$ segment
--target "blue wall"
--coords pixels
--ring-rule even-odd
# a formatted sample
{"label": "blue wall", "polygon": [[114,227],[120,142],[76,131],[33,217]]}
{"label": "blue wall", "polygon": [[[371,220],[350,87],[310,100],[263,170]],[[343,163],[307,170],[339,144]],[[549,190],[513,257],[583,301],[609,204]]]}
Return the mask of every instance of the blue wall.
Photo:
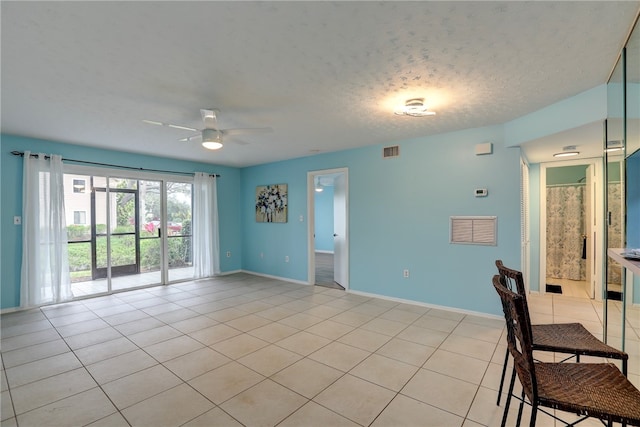
{"label": "blue wall", "polygon": [[22,216],[22,158],[9,153],[15,150],[59,154],[66,158],[136,167],[186,172],[200,172],[219,173],[221,177],[218,182],[220,234],[220,246],[221,254],[231,250],[232,258],[221,257],[221,271],[233,271],[241,269],[241,249],[240,195],[241,173],[239,169],[180,160],[105,150],[84,146],[73,145],[2,134],[0,138],[0,174],[3,185],[1,204],[0,223],[2,240],[0,244],[2,253],[0,275],[0,297],[1,309],[19,306],[20,298],[19,294],[22,244],[22,227],[13,225],[13,215]]}
{"label": "blue wall", "polygon": [[[382,159],[382,146],[373,146],[252,167],[243,170],[243,268],[249,271],[307,282],[307,227],[298,217],[306,218],[306,176],[308,171],[347,167],[349,171],[350,286],[352,290],[500,315],[499,302],[491,285],[491,278],[495,273],[494,260],[501,257],[508,266],[520,267],[519,148],[503,148],[502,126],[494,126],[399,142],[401,157],[394,159]],[[449,218],[453,215],[496,215],[498,219],[498,246],[449,245]],[[289,222],[285,224],[256,223],[253,213],[255,186],[271,183],[289,183]],[[474,156],[475,144],[493,141],[494,155]],[[476,199],[473,193],[475,188],[487,188],[490,196]],[[410,269],[410,278],[402,278],[402,269]]]}
{"label": "blue wall", "polygon": [[[520,266],[519,148],[505,148],[501,125],[397,142],[401,147],[399,158],[382,160],[382,146],[373,146],[240,169],[98,149],[19,137],[2,135],[1,159],[3,183],[12,182],[12,186],[4,185],[2,201],[2,308],[13,307],[19,304],[21,229],[12,225],[12,215],[21,215],[22,160],[8,153],[13,150],[56,153],[70,158],[132,166],[193,172],[199,170],[219,173],[220,252],[232,251],[233,257],[221,257],[221,271],[242,270],[307,282],[307,171],[347,167],[349,171],[350,286],[352,290],[499,315],[502,311],[489,279],[495,274],[494,259],[501,258],[516,269]],[[496,215],[498,219],[498,246],[453,245],[449,244],[449,217],[453,215]],[[289,219],[285,224],[256,223],[254,212],[256,185],[288,183]],[[475,144],[492,141],[495,149],[492,155],[474,156]],[[490,196],[476,199],[473,194],[474,188],[487,188]],[[402,269],[410,269],[410,278],[402,278]]]}
{"label": "blue wall", "polygon": [[514,146],[553,134],[573,129],[587,124],[600,123],[608,117],[607,102],[607,85],[603,84],[560,101],[518,118],[504,124],[505,146],[510,147]]}
{"label": "blue wall", "polygon": [[586,180],[586,172],[588,165],[580,165],[564,166],[560,163],[557,167],[550,167],[546,169],[546,182],[547,186],[554,185],[571,184],[584,183]]}
{"label": "blue wall", "polygon": [[315,192],[315,199],[314,221],[315,229],[315,247],[316,251],[329,252],[333,253],[334,249],[334,241],[333,237],[334,229],[334,209],[333,204],[334,188],[331,186],[324,186],[322,192]]}

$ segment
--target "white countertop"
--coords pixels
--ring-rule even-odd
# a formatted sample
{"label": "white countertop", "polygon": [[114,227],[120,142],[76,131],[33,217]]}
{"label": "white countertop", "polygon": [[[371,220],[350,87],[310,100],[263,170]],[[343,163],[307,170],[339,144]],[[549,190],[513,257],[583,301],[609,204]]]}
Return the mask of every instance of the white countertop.
{"label": "white countertop", "polygon": [[634,275],[640,276],[640,260],[633,260],[622,257],[621,253],[626,250],[623,248],[609,248],[607,252],[610,257],[619,263],[624,267],[633,272]]}

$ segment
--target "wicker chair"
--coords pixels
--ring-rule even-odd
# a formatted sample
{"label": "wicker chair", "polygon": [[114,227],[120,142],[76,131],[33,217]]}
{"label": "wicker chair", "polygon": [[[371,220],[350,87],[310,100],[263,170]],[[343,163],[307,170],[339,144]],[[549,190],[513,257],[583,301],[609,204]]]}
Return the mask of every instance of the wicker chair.
{"label": "wicker chair", "polygon": [[[622,361],[622,372],[626,377],[627,373],[628,354],[613,347],[607,345],[594,336],[580,323],[560,323],[556,324],[537,324],[531,326],[532,334],[532,350],[555,352],[569,355],[563,362],[574,357],[578,363],[581,355],[601,357],[612,359],[618,359]],[[512,291],[522,296],[528,322],[530,323],[529,314],[523,277],[521,272],[505,267],[500,259],[495,261],[498,270],[501,283]],[[509,354],[509,350],[507,349],[504,362],[497,400],[499,406],[503,387]]]}
{"label": "wicker chair", "polygon": [[[535,426],[538,409],[567,425],[574,425],[586,418],[593,417],[605,421],[610,427],[614,421],[640,427],[640,391],[633,386],[614,364],[606,363],[554,363],[534,362],[531,324],[528,317],[525,297],[509,290],[501,281],[500,276],[496,274],[493,278],[493,284],[501,299],[507,327],[508,348],[514,360],[514,373],[518,376],[523,388],[521,397],[513,395],[515,375],[511,378],[501,426],[506,426],[511,398],[516,397],[520,402],[516,426],[520,425],[524,404],[526,400],[532,405],[530,426]],[[581,420],[568,423],[541,408],[546,407],[584,416]]]}

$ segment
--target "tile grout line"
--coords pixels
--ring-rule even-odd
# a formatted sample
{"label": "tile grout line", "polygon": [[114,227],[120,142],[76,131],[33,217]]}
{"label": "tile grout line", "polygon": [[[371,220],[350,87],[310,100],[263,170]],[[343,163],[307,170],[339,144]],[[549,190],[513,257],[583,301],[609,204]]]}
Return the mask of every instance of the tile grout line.
{"label": "tile grout line", "polygon": [[[367,351],[368,355],[364,359],[359,362],[353,367],[349,368],[347,371],[343,371],[340,376],[317,393],[314,395],[316,396],[323,392],[329,387],[342,378],[344,378],[347,374],[354,375],[350,373],[354,368],[362,363],[373,355],[376,354],[382,357],[386,357],[397,362],[406,363],[404,361],[396,359],[392,357],[382,355],[376,352],[378,351],[393,339],[397,339],[420,345],[425,345],[409,340],[405,340],[397,336],[411,326],[415,326],[425,330],[426,331],[432,330],[432,329],[416,325],[414,324],[420,319],[421,319],[431,311],[431,309],[429,309],[420,315],[410,322],[400,322],[396,320],[386,318],[382,316],[395,308],[401,304],[395,304],[387,307],[384,303],[379,305],[385,309],[371,316],[371,318],[366,321],[358,326],[354,326],[350,324],[346,323],[338,322],[346,326],[353,327],[352,331],[346,333],[339,336],[335,338],[330,339],[328,343],[317,349],[308,355],[298,355],[302,356],[302,358],[293,363],[286,366],[282,368],[268,376],[265,376],[254,370],[248,366],[243,364],[236,359],[232,359],[228,363],[235,361],[241,365],[259,374],[264,377],[258,384],[264,382],[265,379],[270,379],[273,381],[272,377],[283,370],[292,365],[302,360],[308,359],[308,356],[320,350],[333,343],[338,343],[361,350]],[[382,334],[387,338],[385,342],[373,350],[363,349],[344,342],[338,341],[343,337],[354,331],[361,330],[369,332],[378,333],[374,330],[364,329],[363,326],[377,319],[393,322],[402,323],[403,327],[393,334]],[[431,358],[436,351],[440,349],[444,351],[441,347],[444,342],[450,337],[457,334],[454,334],[455,329],[461,325],[466,317],[467,316],[462,316],[460,319],[456,320],[456,324],[450,331],[446,332],[446,336],[442,339],[436,347],[433,347],[434,351],[426,358],[409,379],[405,381],[403,387],[398,391],[393,390],[389,389],[384,386],[363,378],[357,377],[364,381],[377,385],[391,391],[395,393],[393,398],[384,406],[376,416],[372,422],[379,417],[382,413],[394,399],[396,399],[408,382],[415,377],[416,374],[422,369],[427,369],[423,367]],[[345,309],[344,306],[334,308],[339,308],[343,310],[329,317],[319,317],[320,320],[312,325],[306,327],[302,329],[297,330],[293,335],[301,332],[305,332],[322,338],[327,338],[320,335],[307,330],[318,324],[329,320],[334,321],[333,319],[337,316],[343,313],[351,311],[356,307],[360,307],[373,300],[370,298],[362,300],[359,300],[357,304]],[[172,324],[182,320],[188,320],[189,318],[178,320],[172,322],[158,318],[154,315],[148,313],[143,310],[149,307],[153,307],[153,305],[148,307],[138,308],[136,306],[135,310],[142,312],[146,315],[158,321],[164,326],[168,326],[180,333],[179,337],[185,336],[195,340],[200,344],[205,346],[202,348],[208,348],[214,351],[216,351],[213,345],[208,345],[190,336],[190,333],[184,332],[173,327]],[[118,325],[113,325],[108,322],[104,320],[103,316],[96,314],[94,310],[98,310],[103,307],[97,308],[91,308],[87,307],[90,311],[97,315],[100,319],[109,325],[108,327],[110,327],[118,332],[120,336],[125,338],[134,345],[136,349],[140,349],[148,356],[156,362],[156,366],[160,365],[167,369],[174,375],[176,375],[164,365],[166,362],[161,362],[153,356],[144,348],[139,345],[135,342],[130,339],[129,336],[119,331],[116,327]],[[197,317],[202,316],[209,317],[208,315],[216,311],[223,309],[221,308],[210,313],[203,314],[191,309],[192,306],[182,306],[177,302],[175,302],[180,300],[174,300],[163,298],[163,295],[155,295],[151,294],[155,297],[161,298],[165,300],[165,303],[159,303],[158,305],[167,303],[172,304],[176,304],[181,306],[178,310],[186,309],[194,313],[193,317]],[[304,309],[295,313],[288,317],[294,316],[297,314],[304,314],[313,316],[313,314],[305,313],[314,308],[321,306],[325,306],[332,307],[330,302],[344,298],[342,297],[338,298],[334,298],[333,300],[316,303],[310,300],[310,304],[309,308]],[[100,387],[102,391],[106,394],[102,388],[102,385],[98,383],[93,375],[88,371],[87,366],[81,361],[79,359],[74,350],[71,350],[76,358],[89,374],[95,383]],[[271,307],[264,310],[255,311],[251,312],[246,312],[245,316],[248,315],[254,315],[265,318],[258,313],[260,312],[286,304],[286,303],[282,304],[276,304]],[[246,334],[255,338],[263,340],[259,336],[252,335],[250,332],[258,328],[249,329],[245,331],[234,328],[241,334]],[[274,342],[262,340],[267,343],[267,346],[272,345],[283,349],[288,351],[292,351],[277,344],[280,340],[281,341],[287,338],[286,337]],[[201,393],[192,386],[185,380],[179,377],[181,383],[167,390],[170,390],[182,384],[186,384],[192,389],[202,395]],[[308,398],[302,395],[286,386],[282,386],[288,390],[301,396],[305,398],[308,402],[313,400],[313,398]],[[219,323],[228,327],[233,328],[233,326],[231,326],[226,322],[230,322],[235,319],[230,319],[225,322],[220,322],[214,319],[211,319]],[[266,318],[268,320],[272,323],[269,324],[281,324],[286,326],[286,324],[280,323],[279,320],[273,320]],[[149,346],[161,343],[172,339],[177,337],[171,337],[173,338],[168,338],[149,345]],[[309,295],[297,298],[293,301],[299,301],[306,300]],[[121,412],[113,402],[108,396],[109,400],[119,413],[124,417]],[[425,402],[422,402],[413,398],[409,396],[403,395],[404,396],[422,403],[432,406]],[[355,311],[356,314],[361,314],[369,316],[366,311],[361,312]],[[272,296],[285,294],[289,292],[289,290],[286,290]],[[246,354],[241,357],[243,357],[256,352],[261,349],[258,349]],[[246,303],[249,303],[256,301],[260,301],[262,298],[257,298]],[[296,412],[296,410],[279,422],[279,423],[283,421]],[[485,368],[485,376],[487,370],[490,365],[491,361],[487,362],[487,368]],[[344,417],[345,416],[334,411],[327,407],[327,409],[339,415]],[[217,405],[213,402],[212,402],[208,398],[207,401],[211,402],[215,407],[220,407],[220,405]],[[442,319],[448,320],[452,320],[445,317],[433,316]],[[60,336],[65,343],[65,345],[69,346],[65,338]],[[315,362],[334,368],[332,366],[324,364],[323,362],[319,362]],[[157,394],[152,395],[154,396],[150,396],[143,400],[143,401],[157,395]],[[201,294],[195,294],[194,298],[197,297],[202,296]],[[273,287],[264,286],[263,289],[268,289]],[[172,360],[178,357],[185,356],[181,355],[168,360]],[[55,326],[54,327],[59,336],[60,334]],[[467,338],[471,338],[464,335],[459,335]],[[192,351],[185,354],[193,353],[196,349]],[[122,302],[126,304],[130,304],[128,302],[124,301]],[[228,398],[225,402],[233,398],[233,397]],[[49,321],[51,324],[51,320],[45,315]],[[230,296],[228,298],[233,298],[236,296]],[[222,301],[227,298],[222,298],[220,301]],[[248,289],[252,286],[247,285]],[[218,292],[213,292],[210,294],[214,294]],[[481,385],[474,384],[478,387]],[[199,415],[193,418],[194,419],[201,415]],[[189,292],[184,290],[181,292]],[[478,390],[476,387],[476,395]],[[441,407],[437,409],[443,410]],[[461,418],[466,419],[466,416]],[[111,358],[109,358],[102,360],[107,360]],[[317,405],[319,403],[314,401]],[[230,417],[232,415],[227,413]],[[258,287],[253,289],[259,289]],[[224,293],[224,290],[220,291]],[[144,332],[144,330],[138,332]],[[443,332],[442,330],[437,332]],[[495,353],[495,347],[494,349],[494,355]],[[202,396],[206,399],[206,396]],[[467,416],[469,412],[469,408],[467,414]],[[473,398],[471,402],[473,403]],[[461,416],[456,414],[455,414],[457,416]],[[281,385],[283,384],[277,383]]]}

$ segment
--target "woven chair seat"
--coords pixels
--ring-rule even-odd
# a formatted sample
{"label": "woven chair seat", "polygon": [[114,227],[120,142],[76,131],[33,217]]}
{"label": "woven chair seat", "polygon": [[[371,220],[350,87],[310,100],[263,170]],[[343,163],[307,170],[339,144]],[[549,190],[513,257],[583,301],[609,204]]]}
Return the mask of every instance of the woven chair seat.
{"label": "woven chair seat", "polygon": [[562,364],[537,362],[535,366],[535,373],[537,382],[538,400],[541,405],[595,418],[610,419],[614,422],[625,422],[630,425],[640,426],[640,391],[633,386],[615,365],[607,363],[596,364],[590,363],[566,363]]}
{"label": "woven chair seat", "polygon": [[[491,281],[501,300],[507,328],[507,344],[514,363],[502,420],[501,427],[507,427],[511,398],[516,397],[520,401],[516,424],[520,425],[524,405],[527,401],[532,406],[529,427],[535,427],[539,407],[546,407],[583,416],[579,421],[567,422],[554,415],[552,417],[568,426],[572,426],[590,417],[598,418],[610,426],[614,421],[627,425],[640,426],[640,392],[613,363],[557,363],[535,362],[533,355],[533,330],[528,313],[526,296],[508,289],[500,275],[495,275]],[[516,375],[523,387],[520,399],[513,394]],[[561,329],[581,330],[561,323]],[[605,348],[603,356],[607,357],[609,349]]]}
{"label": "woven chair seat", "polygon": [[[543,324],[531,325],[526,297],[527,293],[522,272],[506,267],[501,260],[496,260],[495,263],[498,270],[501,283],[508,289],[519,294],[522,298],[527,322],[530,326],[533,351],[545,351],[565,354],[570,356],[565,358],[563,362],[573,358],[580,363],[580,355],[622,360],[622,372],[626,377],[628,365],[628,354],[606,344],[594,336],[581,323]],[[508,348],[505,353],[505,359],[497,399],[497,403],[499,406],[505,377],[509,353]]]}
{"label": "woven chair seat", "polygon": [[547,324],[531,325],[533,338],[533,350],[537,350],[576,354],[624,360],[628,360],[628,354],[604,343],[591,334],[581,323],[565,323],[563,324]]}

